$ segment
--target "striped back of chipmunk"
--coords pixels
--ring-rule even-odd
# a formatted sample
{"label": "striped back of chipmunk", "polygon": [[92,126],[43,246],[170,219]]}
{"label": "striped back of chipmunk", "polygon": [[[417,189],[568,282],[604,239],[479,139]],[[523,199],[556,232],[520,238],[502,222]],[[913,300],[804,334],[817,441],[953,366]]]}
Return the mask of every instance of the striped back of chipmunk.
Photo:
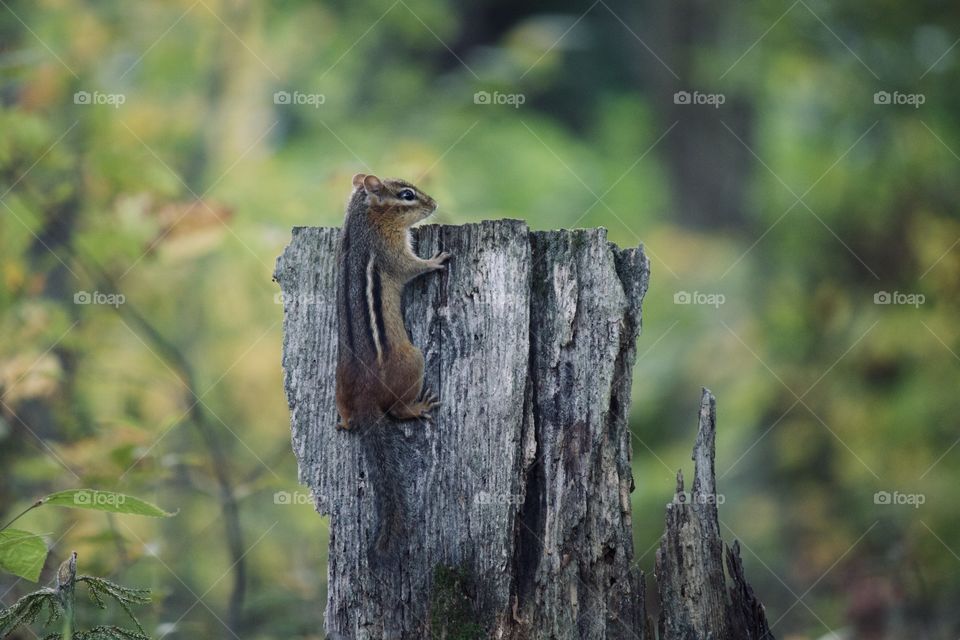
{"label": "striped back of chipmunk", "polygon": [[382,274],[372,249],[371,231],[359,216],[348,215],[340,240],[337,292],[340,315],[339,343],[344,351],[338,355],[342,359],[356,359],[369,366],[382,364],[390,349],[383,314],[383,283]]}

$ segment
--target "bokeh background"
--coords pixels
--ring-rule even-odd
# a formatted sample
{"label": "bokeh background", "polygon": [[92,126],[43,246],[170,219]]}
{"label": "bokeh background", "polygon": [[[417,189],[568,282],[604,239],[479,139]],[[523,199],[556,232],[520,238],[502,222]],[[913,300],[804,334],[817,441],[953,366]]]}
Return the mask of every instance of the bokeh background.
{"label": "bokeh background", "polygon": [[[82,571],[154,589],[155,601],[143,618],[152,634],[172,638],[320,638],[325,591],[327,526],[297,485],[280,364],[282,311],[270,275],[294,225],[339,225],[353,172],[412,179],[440,202],[437,222],[452,224],[502,217],[523,218],[533,228],[604,226],[621,247],[644,243],[653,263],[633,388],[636,562],[649,573],[677,468],[689,467],[701,384],[719,400],[718,472],[723,536],[741,541],[747,571],[779,638],[956,638],[960,630],[960,534],[956,490],[960,476],[960,325],[960,180],[960,9],[956,4],[804,0],[764,3],[453,0],[337,1],[170,0],[166,1],[0,0],[0,514],[4,521],[45,492],[88,486],[140,495],[180,514],[165,521],[54,510],[33,511],[20,523],[47,535],[52,550],[44,584],[73,548],[80,552]],[[7,606],[34,585],[0,576],[0,603]]]}

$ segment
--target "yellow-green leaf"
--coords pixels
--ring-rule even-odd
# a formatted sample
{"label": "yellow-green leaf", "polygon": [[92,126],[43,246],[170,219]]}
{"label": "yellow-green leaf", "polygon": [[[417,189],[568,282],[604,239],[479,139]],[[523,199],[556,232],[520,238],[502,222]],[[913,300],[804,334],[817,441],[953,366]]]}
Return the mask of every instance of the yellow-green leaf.
{"label": "yellow-green leaf", "polygon": [[0,532],[0,569],[33,582],[37,581],[46,558],[47,552],[46,544],[41,536],[25,531],[14,529],[7,529]]}
{"label": "yellow-green leaf", "polygon": [[76,489],[58,492],[47,496],[41,501],[46,504],[64,507],[86,509],[154,517],[168,517],[176,514],[167,512],[150,503],[135,497],[124,494],[107,491],[88,489]]}

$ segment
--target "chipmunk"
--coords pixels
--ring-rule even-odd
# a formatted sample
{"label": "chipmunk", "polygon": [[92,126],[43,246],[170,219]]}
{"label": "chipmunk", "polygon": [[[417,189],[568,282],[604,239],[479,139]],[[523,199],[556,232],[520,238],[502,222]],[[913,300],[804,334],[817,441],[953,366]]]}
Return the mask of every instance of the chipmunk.
{"label": "chipmunk", "polygon": [[397,465],[397,432],[391,420],[432,419],[430,411],[440,405],[436,395],[423,387],[424,360],[421,351],[410,342],[401,314],[401,297],[405,284],[420,275],[443,269],[451,254],[441,251],[429,259],[418,258],[412,250],[409,227],[435,213],[436,202],[412,184],[401,180],[381,180],[376,175],[356,174],[352,181],[354,189],[348,204],[340,240],[338,260],[337,307],[339,321],[336,384],[336,404],[340,418],[339,429],[361,431],[369,475],[374,488],[380,530],[375,537],[376,551],[384,552],[391,536],[402,526],[403,497],[397,478],[388,477]]}

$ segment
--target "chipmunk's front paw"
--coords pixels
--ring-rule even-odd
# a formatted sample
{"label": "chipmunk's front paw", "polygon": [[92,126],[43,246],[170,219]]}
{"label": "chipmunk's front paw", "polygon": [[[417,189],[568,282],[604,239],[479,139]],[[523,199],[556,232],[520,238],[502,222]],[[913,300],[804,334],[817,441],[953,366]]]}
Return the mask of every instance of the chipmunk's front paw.
{"label": "chipmunk's front paw", "polygon": [[450,253],[443,251],[445,252],[439,252],[432,257],[428,261],[433,269],[438,270],[444,268],[448,260],[452,257]]}

